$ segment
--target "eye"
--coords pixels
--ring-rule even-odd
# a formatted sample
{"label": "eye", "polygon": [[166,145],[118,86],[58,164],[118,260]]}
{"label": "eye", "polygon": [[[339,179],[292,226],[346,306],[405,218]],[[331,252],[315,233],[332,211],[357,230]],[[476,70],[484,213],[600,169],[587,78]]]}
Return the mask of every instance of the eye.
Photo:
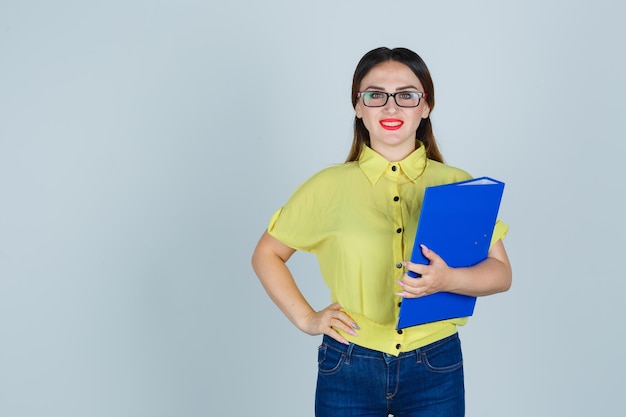
{"label": "eye", "polygon": [[403,93],[398,93],[397,96],[399,99],[406,100],[410,100],[414,99],[418,97],[418,94],[414,92],[401,92]]}
{"label": "eye", "polygon": [[371,99],[381,99],[386,98],[386,94],[381,92],[369,92],[367,93]]}

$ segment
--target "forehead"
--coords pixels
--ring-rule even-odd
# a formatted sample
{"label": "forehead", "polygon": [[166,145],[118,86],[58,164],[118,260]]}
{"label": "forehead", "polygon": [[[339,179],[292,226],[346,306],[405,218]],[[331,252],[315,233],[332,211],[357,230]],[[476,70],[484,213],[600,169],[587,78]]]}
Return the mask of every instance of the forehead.
{"label": "forehead", "polygon": [[412,86],[421,90],[422,86],[418,78],[409,67],[402,63],[395,61],[386,61],[375,66],[367,73],[361,82],[360,89],[365,89],[371,86],[381,87],[391,91],[403,87]]}

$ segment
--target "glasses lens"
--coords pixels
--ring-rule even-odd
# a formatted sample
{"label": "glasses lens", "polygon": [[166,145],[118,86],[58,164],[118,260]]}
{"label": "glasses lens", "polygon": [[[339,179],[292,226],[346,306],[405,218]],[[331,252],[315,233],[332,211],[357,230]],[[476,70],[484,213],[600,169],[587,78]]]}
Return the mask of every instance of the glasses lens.
{"label": "glasses lens", "polygon": [[414,92],[400,92],[395,94],[395,98],[398,105],[402,107],[416,107],[419,105],[421,94]]}
{"label": "glasses lens", "polygon": [[386,93],[378,92],[362,92],[363,102],[365,106],[374,107],[381,107],[385,105],[387,101],[388,97]]}

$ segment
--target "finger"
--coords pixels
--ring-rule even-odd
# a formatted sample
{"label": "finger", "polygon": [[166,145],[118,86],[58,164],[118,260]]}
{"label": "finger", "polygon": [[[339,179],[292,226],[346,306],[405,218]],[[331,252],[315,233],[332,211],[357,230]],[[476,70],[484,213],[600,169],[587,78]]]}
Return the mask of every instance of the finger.
{"label": "finger", "polygon": [[440,260],[441,260],[441,257],[435,252],[430,249],[426,246],[426,245],[422,244],[420,246],[422,253],[431,263],[431,264]]}
{"label": "finger", "polygon": [[328,332],[324,333],[326,334],[335,340],[343,344],[348,345],[349,345],[349,342],[344,338],[336,331],[332,328],[330,328]]}
{"label": "finger", "polygon": [[338,329],[344,332],[354,336],[358,336],[354,329],[351,325],[351,323],[347,323],[343,321],[341,317],[332,317],[329,323],[329,326],[335,329]]}
{"label": "finger", "polygon": [[342,307],[341,306],[338,302],[335,302],[327,307],[327,309],[332,310],[341,310]]}
{"label": "finger", "polygon": [[355,330],[360,330],[360,328],[358,325],[345,311],[341,310],[337,318],[341,321],[346,324],[351,328]]}
{"label": "finger", "polygon": [[425,284],[425,279],[423,278],[424,274],[419,278],[414,278],[405,273],[402,278],[402,279],[398,281],[399,285],[403,286],[405,288],[413,289],[417,289],[423,287]]}
{"label": "finger", "polygon": [[404,281],[397,280],[398,285],[402,288],[401,292],[396,293],[396,295],[401,296],[408,298],[412,298],[419,297],[426,295],[430,293],[427,286],[423,285],[424,281],[419,279],[409,278],[408,282]]}
{"label": "finger", "polygon": [[[406,271],[404,275],[404,276],[414,280],[420,277],[424,274],[428,265],[414,263],[408,262],[403,262],[403,266],[404,266]],[[408,275],[408,271],[414,272],[414,273],[418,274],[418,277],[412,277]]]}
{"label": "finger", "polygon": [[428,291],[427,290],[417,291],[410,291],[407,290],[395,293],[395,295],[405,298],[417,298],[429,295]]}
{"label": "finger", "polygon": [[346,313],[342,309],[341,305],[338,303],[333,303],[325,309],[331,312],[331,318],[336,318],[341,322],[349,326],[346,331],[352,334],[356,335],[352,329],[356,330],[360,330],[360,328],[356,322]]}

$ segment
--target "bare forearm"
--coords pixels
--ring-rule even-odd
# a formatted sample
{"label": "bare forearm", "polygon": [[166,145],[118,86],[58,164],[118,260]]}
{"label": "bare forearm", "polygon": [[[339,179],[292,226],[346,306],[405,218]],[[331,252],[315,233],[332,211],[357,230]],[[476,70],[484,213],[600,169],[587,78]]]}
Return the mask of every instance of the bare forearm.
{"label": "bare forearm", "polygon": [[287,266],[279,260],[277,261],[265,259],[254,266],[255,271],[261,282],[265,290],[273,301],[291,322],[295,324],[297,327],[302,328],[300,324],[304,317],[314,312],[312,308],[306,300],[298,288]]}
{"label": "bare forearm", "polygon": [[506,291],[510,288],[512,275],[510,267],[506,263],[494,258],[489,258],[474,266],[466,268],[452,268],[450,274],[449,287],[447,291],[472,296],[484,296]]}
{"label": "bare forearm", "polygon": [[315,312],[306,300],[298,288],[290,271],[286,264],[286,260],[292,254],[288,252],[281,255],[277,254],[272,246],[272,242],[268,235],[262,238],[253,255],[252,262],[253,268],[264,288],[272,300],[292,323],[294,323],[298,328],[303,329],[302,323],[306,317]]}

